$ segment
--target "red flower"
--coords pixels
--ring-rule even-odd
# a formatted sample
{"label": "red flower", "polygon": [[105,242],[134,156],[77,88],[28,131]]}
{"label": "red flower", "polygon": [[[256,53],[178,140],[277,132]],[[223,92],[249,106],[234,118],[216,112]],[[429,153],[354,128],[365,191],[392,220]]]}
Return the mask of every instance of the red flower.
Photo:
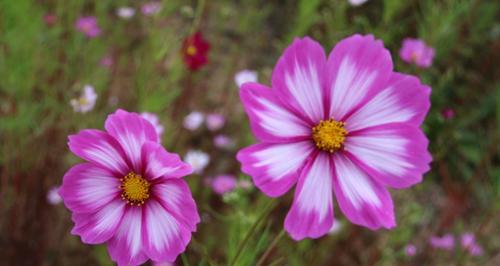
{"label": "red flower", "polygon": [[182,53],[184,61],[187,66],[190,70],[196,71],[208,62],[207,54],[210,48],[210,44],[205,40],[200,32],[196,32],[196,33],[186,38],[183,43],[182,49]]}

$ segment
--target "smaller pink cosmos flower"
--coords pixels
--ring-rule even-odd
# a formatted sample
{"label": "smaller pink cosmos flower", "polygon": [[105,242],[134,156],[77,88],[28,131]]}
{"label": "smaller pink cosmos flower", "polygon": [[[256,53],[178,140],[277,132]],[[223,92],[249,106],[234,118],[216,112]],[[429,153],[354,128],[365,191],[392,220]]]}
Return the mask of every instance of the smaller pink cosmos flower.
{"label": "smaller pink cosmos flower", "polygon": [[222,195],[232,191],[236,188],[237,184],[237,181],[235,177],[231,175],[220,175],[216,177],[215,177],[211,184],[213,189],[217,194]]}
{"label": "smaller pink cosmos flower", "polygon": [[94,107],[97,99],[97,94],[96,94],[93,86],[89,85],[85,85],[81,94],[80,97],[71,100],[70,103],[73,108],[75,112],[84,113],[91,111]]}
{"label": "smaller pink cosmos flower", "polygon": [[193,111],[184,118],[183,125],[185,128],[191,131],[193,131],[197,129],[201,126],[204,121],[205,117],[203,113],[197,111]]}
{"label": "smaller pink cosmos flower", "polygon": [[436,236],[432,236],[429,241],[430,245],[435,248],[438,249],[452,250],[454,248],[455,244],[455,240],[452,234],[447,234],[441,237]]}
{"label": "smaller pink cosmos flower", "polygon": [[462,234],[461,239],[461,246],[466,250],[473,256],[479,256],[483,254],[483,250],[481,246],[477,244],[475,237],[476,236],[472,233],[469,232],[467,233]]}
{"label": "smaller pink cosmos flower", "polygon": [[105,68],[110,68],[113,64],[113,60],[112,56],[108,55],[104,55],[106,56],[102,57],[99,63],[100,65],[101,66]]}
{"label": "smaller pink cosmos flower", "polygon": [[435,49],[427,45],[423,40],[410,38],[405,38],[403,41],[402,47],[399,52],[400,56],[405,62],[409,63],[413,63],[418,66],[422,68],[426,68],[432,65],[433,58],[435,54]]}
{"label": "smaller pink cosmos flower", "polygon": [[69,136],[69,148],[76,155],[86,161],[74,166],[66,172],[59,192],[66,206],[72,213],[72,219],[75,225],[71,232],[81,237],[82,242],[89,244],[107,244],[110,257],[120,266],[142,264],[148,260],[165,262],[174,262],[179,254],[184,252],[200,219],[188,185],[182,177],[192,173],[192,167],[181,160],[177,154],[169,153],[161,145],[153,125],[136,113],[130,113],[123,110],[119,110],[107,117],[105,124],[105,131],[94,129],[81,130],[78,134]]}
{"label": "smaller pink cosmos flower", "polygon": [[454,118],[455,117],[455,113],[453,109],[451,108],[446,108],[441,111],[441,113],[442,117],[446,120],[450,120]]}
{"label": "smaller pink cosmos flower", "polygon": [[225,123],[225,118],[223,115],[216,113],[210,113],[212,114],[208,114],[206,118],[206,122],[207,128],[211,131],[215,131],[223,127]]}
{"label": "smaller pink cosmos flower", "polygon": [[141,115],[141,117],[145,119],[153,125],[160,139],[161,139],[161,135],[163,134],[164,130],[163,124],[162,126],[159,119],[159,117],[155,114],[147,112],[142,112]]}
{"label": "smaller pink cosmos flower", "polygon": [[411,257],[415,256],[417,251],[417,250],[416,246],[412,244],[408,244],[405,248],[405,252],[406,256]]}
{"label": "smaller pink cosmos flower", "polygon": [[52,14],[46,14],[43,18],[45,23],[47,24],[45,25],[52,26],[56,23],[57,19],[56,15]]}
{"label": "smaller pink cosmos flower", "polygon": [[147,16],[151,16],[155,14],[159,13],[162,7],[160,2],[152,1],[154,2],[149,2],[142,5],[141,10],[142,13]]}
{"label": "smaller pink cosmos flower", "polygon": [[477,244],[474,244],[468,249],[471,256],[482,256],[484,253],[483,248]]}
{"label": "smaller pink cosmos flower", "polygon": [[81,32],[85,34],[88,38],[92,38],[96,37],[101,34],[101,29],[100,29],[96,18],[92,16],[86,16],[84,17],[80,17],[77,21],[75,25],[76,29]]}
{"label": "smaller pink cosmos flower", "polygon": [[257,82],[258,80],[258,74],[256,71],[248,70],[244,70],[237,73],[236,72],[235,78],[235,82],[240,89],[244,83],[251,82]]}
{"label": "smaller pink cosmos flower", "polygon": [[59,187],[54,187],[50,189],[47,194],[47,201],[52,205],[56,205],[62,202],[62,199],[59,193]]}
{"label": "smaller pink cosmos flower", "polygon": [[233,147],[234,143],[232,139],[226,135],[220,134],[216,136],[215,136],[213,141],[215,146],[218,148],[223,149],[228,149],[232,147]]}

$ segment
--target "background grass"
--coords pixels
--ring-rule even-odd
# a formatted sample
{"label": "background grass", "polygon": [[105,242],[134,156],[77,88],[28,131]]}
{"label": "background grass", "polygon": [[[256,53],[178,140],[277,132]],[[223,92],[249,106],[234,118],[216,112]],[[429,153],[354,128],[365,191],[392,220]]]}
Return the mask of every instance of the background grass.
{"label": "background grass", "polygon": [[[70,214],[62,205],[52,206],[46,202],[47,190],[60,183],[64,172],[80,160],[68,152],[66,136],[85,128],[102,128],[106,116],[118,107],[137,112],[156,112],[167,129],[161,141],[167,149],[184,155],[191,148],[202,149],[211,155],[212,161],[203,176],[194,175],[187,178],[195,196],[203,221],[179,264],[205,265],[212,264],[225,265],[232,260],[248,231],[264,212],[266,216],[258,225],[237,261],[236,265],[255,265],[266,250],[269,255],[261,262],[266,265],[500,265],[500,236],[500,85],[499,81],[500,41],[499,2],[472,0],[371,0],[359,7],[351,7],[347,1],[310,0],[288,1],[241,0],[197,1],[164,0],[160,13],[150,17],[137,13],[130,21],[116,17],[116,8],[126,5],[139,9],[143,1],[18,0],[0,2],[0,262],[6,265],[111,265],[105,246],[87,246],[69,232],[72,226]],[[424,125],[434,159],[431,170],[420,184],[410,189],[392,192],[399,226],[391,231],[373,231],[349,224],[335,206],[335,216],[343,225],[340,233],[318,239],[295,242],[286,235],[280,234],[293,192],[273,202],[257,190],[238,190],[222,198],[203,185],[203,177],[226,173],[244,178],[235,159],[237,149],[253,142],[233,78],[237,70],[257,69],[261,83],[269,84],[272,68],[283,50],[295,36],[308,35],[321,42],[328,52],[340,39],[354,33],[370,33],[383,40],[393,57],[397,71],[413,74],[432,87],[432,107]],[[226,114],[228,121],[222,132],[234,138],[238,146],[229,152],[215,149],[212,143],[213,134],[206,130],[191,132],[182,128],[182,118],[192,110]],[[197,73],[189,72],[183,64],[179,51],[183,38],[199,29],[211,43],[210,63]],[[397,53],[404,37],[420,37],[437,50],[433,66],[427,69],[418,69],[401,61]],[[466,231],[474,232],[486,253],[481,257],[471,257],[458,247],[450,252],[432,249],[428,244],[429,236],[451,233],[457,236]],[[68,102],[80,92],[84,84],[94,85],[99,96],[95,110],[86,114],[75,114]],[[98,38],[88,39],[74,29],[75,20],[82,15],[96,16],[103,33]],[[404,255],[404,245],[414,243],[418,249],[417,256],[410,258]],[[104,55],[111,55],[115,61],[110,69],[98,65]],[[441,110],[452,107],[457,115],[451,120],[442,119]],[[53,26],[46,25],[42,17],[53,13],[57,19]]]}

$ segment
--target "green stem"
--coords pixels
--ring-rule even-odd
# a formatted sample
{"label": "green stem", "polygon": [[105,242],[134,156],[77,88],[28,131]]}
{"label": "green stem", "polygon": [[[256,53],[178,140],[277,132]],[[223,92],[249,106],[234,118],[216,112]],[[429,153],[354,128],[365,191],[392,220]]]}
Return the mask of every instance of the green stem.
{"label": "green stem", "polygon": [[183,265],[188,266],[190,265],[188,260],[187,259],[184,252],[183,254],[182,252],[181,256],[181,260],[182,258]]}
{"label": "green stem", "polygon": [[284,235],[285,235],[285,232],[282,228],[280,232],[278,235],[277,235],[263,254],[257,263],[257,266],[263,265],[265,261],[270,254],[274,248],[279,242]]}
{"label": "green stem", "polygon": [[194,19],[190,32],[191,35],[195,33],[197,30],[202,17],[205,4],[205,0],[199,0],[198,3]]}
{"label": "green stem", "polygon": [[243,250],[249,241],[251,237],[255,232],[259,225],[275,206],[275,203],[276,199],[272,199],[266,206],[263,211],[259,216],[252,226],[243,240],[239,245],[236,254],[229,265],[233,266],[237,264],[236,263]]}

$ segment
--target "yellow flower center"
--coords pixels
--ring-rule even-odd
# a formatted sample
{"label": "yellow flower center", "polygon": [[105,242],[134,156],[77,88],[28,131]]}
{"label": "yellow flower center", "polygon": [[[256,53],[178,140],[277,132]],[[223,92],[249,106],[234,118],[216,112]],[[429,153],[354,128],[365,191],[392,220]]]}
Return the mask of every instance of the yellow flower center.
{"label": "yellow flower center", "polygon": [[312,138],[315,143],[316,147],[323,151],[327,151],[331,153],[340,149],[341,149],[348,131],[344,127],[346,122],[340,122],[335,120],[332,118],[325,121],[321,120],[317,125],[312,128]]}
{"label": "yellow flower center", "polygon": [[119,181],[123,182],[119,187],[122,191],[121,198],[131,205],[135,205],[139,206],[144,204],[145,201],[149,198],[149,194],[150,186],[149,182],[140,175],[135,174],[134,172],[131,172]]}
{"label": "yellow flower center", "polygon": [[195,55],[197,52],[197,48],[193,45],[189,45],[187,48],[186,53],[191,56]]}

